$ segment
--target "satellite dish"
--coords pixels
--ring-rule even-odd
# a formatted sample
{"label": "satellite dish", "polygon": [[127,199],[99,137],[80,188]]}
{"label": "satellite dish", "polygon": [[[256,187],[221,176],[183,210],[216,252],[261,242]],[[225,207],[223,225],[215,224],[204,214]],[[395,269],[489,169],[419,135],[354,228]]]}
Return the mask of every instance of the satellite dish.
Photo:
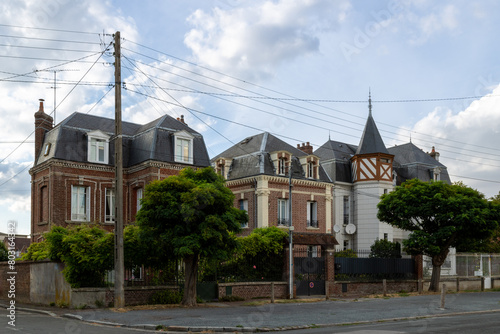
{"label": "satellite dish", "polygon": [[345,228],[345,232],[348,234],[354,234],[356,231],[356,226],[353,224],[348,224]]}
{"label": "satellite dish", "polygon": [[341,230],[340,226],[338,225],[334,225],[333,230],[335,233],[339,233]]}

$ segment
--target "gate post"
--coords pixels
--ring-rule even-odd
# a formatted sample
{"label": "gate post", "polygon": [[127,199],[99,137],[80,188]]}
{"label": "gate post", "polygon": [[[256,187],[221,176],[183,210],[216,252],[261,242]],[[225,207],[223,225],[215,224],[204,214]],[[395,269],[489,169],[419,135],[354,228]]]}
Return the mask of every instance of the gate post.
{"label": "gate post", "polygon": [[327,297],[327,298],[331,295],[331,291],[334,286],[335,277],[335,262],[334,258],[335,250],[332,248],[327,248],[325,254],[325,268],[325,293]]}

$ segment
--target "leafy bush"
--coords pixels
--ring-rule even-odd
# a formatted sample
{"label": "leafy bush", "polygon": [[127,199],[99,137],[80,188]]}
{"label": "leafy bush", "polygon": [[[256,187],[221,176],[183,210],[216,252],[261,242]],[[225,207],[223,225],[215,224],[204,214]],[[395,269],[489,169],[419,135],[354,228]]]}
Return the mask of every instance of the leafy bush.
{"label": "leafy bush", "polygon": [[335,251],[334,257],[351,258],[356,258],[358,257],[355,251],[354,251],[350,249],[346,249],[348,250],[344,250],[336,252]]}
{"label": "leafy bush", "polygon": [[151,296],[149,300],[149,304],[178,304],[181,302],[183,295],[181,292],[168,290],[162,290],[164,291],[159,291],[155,293]]}
{"label": "leafy bush", "polygon": [[393,242],[383,239],[381,240],[376,240],[372,246],[370,247],[371,251],[369,257],[372,258],[401,258],[401,245],[397,242]]}
{"label": "leafy bush", "polygon": [[50,256],[49,245],[46,241],[36,243],[32,243],[28,248],[26,253],[22,255],[22,260],[40,261],[43,260],[48,259]]}
{"label": "leafy bush", "polygon": [[8,250],[4,243],[2,242],[0,242],[0,261],[8,261]]}
{"label": "leafy bush", "polygon": [[234,258],[228,261],[222,263],[214,262],[200,264],[202,275],[201,280],[214,280],[227,282],[240,281],[260,281],[281,280],[282,272],[284,265],[284,246],[288,234],[274,226],[272,227],[254,229],[250,235],[237,238],[240,245]]}

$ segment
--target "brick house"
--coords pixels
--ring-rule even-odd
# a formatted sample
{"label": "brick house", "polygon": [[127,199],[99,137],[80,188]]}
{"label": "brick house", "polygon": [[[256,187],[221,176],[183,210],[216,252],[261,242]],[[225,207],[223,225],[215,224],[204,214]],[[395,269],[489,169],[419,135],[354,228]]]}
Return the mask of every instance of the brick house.
{"label": "brick house", "polygon": [[[308,235],[312,234],[321,235],[332,234],[332,200],[333,184],[320,164],[317,156],[312,153],[312,146],[308,143],[295,147],[266,132],[247,138],[213,158],[212,165],[220,175],[226,179],[226,184],[235,195],[234,205],[248,212],[249,220],[243,231],[242,235],[247,235],[255,228],[275,226],[288,232],[290,221],[289,207],[290,201],[289,195],[290,175],[290,170],[292,175],[291,182],[293,186],[292,197],[292,224],[294,228],[294,234]],[[313,252],[317,251],[310,240],[307,244]],[[334,238],[330,241],[335,244]]]}
{"label": "brick house", "polygon": [[268,133],[264,133],[248,137],[211,159],[212,166],[227,180],[227,185],[236,196],[235,206],[247,210],[249,215],[249,221],[243,234],[248,234],[254,228],[269,226],[277,226],[288,230],[287,224],[289,220],[288,208],[289,167],[293,172],[292,213],[294,233],[321,234],[334,236],[343,249],[368,250],[376,239],[385,239],[400,242],[407,237],[407,233],[377,220],[377,205],[382,194],[392,191],[394,187],[409,179],[417,178],[423,181],[440,180],[451,183],[446,166],[439,162],[439,154],[433,146],[431,153],[426,153],[412,143],[386,148],[372,115],[371,97],[369,103],[369,112],[363,133],[358,146],[329,139],[327,142],[314,151],[310,143],[299,145],[296,148]]}
{"label": "brick house", "polygon": [[[113,119],[79,113],[74,113],[54,127],[52,117],[44,112],[43,100],[40,100],[39,110],[35,114],[35,161],[30,173],[32,179],[31,200],[31,237],[33,242],[40,241],[43,233],[50,230],[53,225],[62,226],[85,223],[99,223],[109,231],[114,229],[115,210],[114,205],[114,181],[115,177],[113,136],[115,131]],[[176,119],[166,115],[145,125],[123,122],[123,165],[124,223],[133,222],[139,208],[145,185],[149,182],[177,174],[182,169],[188,167],[205,167],[210,165],[208,154],[202,135],[190,128],[184,121],[183,117]]]}

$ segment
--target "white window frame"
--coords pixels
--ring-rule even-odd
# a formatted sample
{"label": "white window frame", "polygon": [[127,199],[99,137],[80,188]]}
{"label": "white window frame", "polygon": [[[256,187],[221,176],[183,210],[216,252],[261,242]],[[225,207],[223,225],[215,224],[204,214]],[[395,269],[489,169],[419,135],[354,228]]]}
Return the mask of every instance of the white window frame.
{"label": "white window frame", "polygon": [[[344,226],[350,223],[350,196],[343,196],[343,214],[342,221]],[[347,220],[346,218],[347,216]]]}
{"label": "white window frame", "polygon": [[315,201],[308,201],[307,204],[307,227],[319,228],[317,218],[317,202]]}
{"label": "white window frame", "polygon": [[[242,210],[246,211],[248,214],[248,200],[246,199],[240,199],[239,202],[239,209]],[[241,225],[242,228],[248,228],[248,221],[242,224]]]}
{"label": "white window frame", "polygon": [[[90,188],[85,186],[71,185],[71,221],[89,221],[90,205]],[[83,201],[84,205],[83,210],[81,206],[82,202],[82,196],[84,197]]]}
{"label": "white window frame", "polygon": [[308,177],[309,178],[314,178],[314,163],[311,161],[307,163]]}
{"label": "white window frame", "polygon": [[105,217],[104,221],[107,223],[114,223],[116,218],[116,200],[115,193],[114,189],[110,188],[106,188],[105,191]]}
{"label": "white window frame", "polygon": [[[95,130],[97,131],[92,131],[87,133],[88,139],[88,153],[87,157],[89,162],[105,164],[109,164],[109,140],[110,136],[99,130]],[[101,160],[99,156],[98,149],[101,145],[97,145],[97,143],[102,143],[103,157]]]}
{"label": "white window frame", "polygon": [[282,157],[283,158],[278,158],[278,174],[281,175],[286,175],[286,163],[287,159]]}
{"label": "white window frame", "polygon": [[[189,164],[194,164],[193,151],[193,142],[194,136],[189,133],[185,131],[179,131],[174,134],[174,161],[177,162]],[[188,152],[185,152],[186,148]],[[188,154],[186,158],[186,153]],[[184,143],[185,145],[181,145]]]}
{"label": "white window frame", "polygon": [[277,215],[278,221],[278,225],[287,226],[289,226],[290,222],[289,221],[289,200],[287,199],[278,199],[278,210]]}

